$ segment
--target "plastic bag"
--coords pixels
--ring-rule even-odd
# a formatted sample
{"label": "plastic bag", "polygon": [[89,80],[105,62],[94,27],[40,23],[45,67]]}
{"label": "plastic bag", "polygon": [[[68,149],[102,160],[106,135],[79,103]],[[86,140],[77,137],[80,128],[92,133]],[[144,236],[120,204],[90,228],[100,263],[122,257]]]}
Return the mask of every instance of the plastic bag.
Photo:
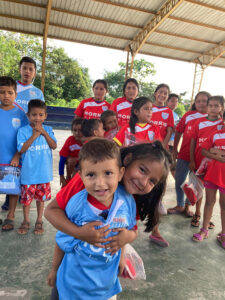
{"label": "plastic bag", "polygon": [[184,182],[181,186],[181,187],[191,204],[192,205],[193,205],[203,196],[203,192],[204,186],[201,180],[192,172],[189,175],[188,183]]}
{"label": "plastic bag", "polygon": [[7,165],[0,165],[0,194],[7,194],[12,195],[10,194],[19,195],[21,191],[20,174],[20,168]]}
{"label": "plastic bag", "polygon": [[206,158],[203,158],[199,167],[195,173],[195,175],[203,177],[205,176],[209,162],[213,160],[208,158],[204,157]]}
{"label": "plastic bag", "polygon": [[146,280],[146,275],[143,262],[141,258],[136,251],[130,244],[126,244],[124,253],[126,264],[123,272],[121,276],[124,278],[128,278],[134,280]]}

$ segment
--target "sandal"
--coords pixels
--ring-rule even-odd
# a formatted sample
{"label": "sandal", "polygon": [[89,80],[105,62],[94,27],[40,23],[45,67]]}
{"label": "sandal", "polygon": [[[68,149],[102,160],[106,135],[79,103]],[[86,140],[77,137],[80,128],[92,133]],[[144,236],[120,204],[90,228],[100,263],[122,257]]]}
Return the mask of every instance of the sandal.
{"label": "sandal", "polygon": [[2,227],[2,231],[6,231],[4,232],[9,231],[10,231],[14,229],[14,220],[9,219],[5,219],[3,222]]}
{"label": "sandal", "polygon": [[214,229],[215,225],[214,223],[210,221],[209,224],[208,229]]}
{"label": "sandal", "polygon": [[44,233],[43,222],[37,222],[35,223],[34,234],[37,235],[42,235]]}
{"label": "sandal", "polygon": [[17,230],[17,233],[21,235],[25,235],[27,234],[29,230],[30,224],[29,222],[22,222],[20,226]]}
{"label": "sandal", "polygon": [[225,249],[225,241],[222,241],[222,237],[225,236],[225,234],[219,234],[217,237],[217,241],[219,242],[223,249]]}
{"label": "sandal", "polygon": [[200,232],[203,232],[205,235],[204,236],[199,233],[195,233],[192,238],[192,240],[196,242],[199,242],[204,241],[202,240],[208,238],[208,230],[207,230],[203,228],[202,229],[201,227]]}
{"label": "sandal", "polygon": [[195,227],[199,227],[200,225],[200,221],[199,223],[201,216],[200,215],[194,214],[191,221],[191,226]]}

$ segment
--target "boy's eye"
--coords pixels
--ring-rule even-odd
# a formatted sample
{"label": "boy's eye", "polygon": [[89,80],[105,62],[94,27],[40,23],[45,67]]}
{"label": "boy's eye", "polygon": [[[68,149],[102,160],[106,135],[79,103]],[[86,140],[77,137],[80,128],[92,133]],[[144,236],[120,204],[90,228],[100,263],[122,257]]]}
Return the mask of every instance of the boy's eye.
{"label": "boy's eye", "polygon": [[112,174],[112,171],[106,171],[105,173],[107,176]]}
{"label": "boy's eye", "polygon": [[88,174],[87,172],[86,177],[88,177],[92,178],[94,175],[94,173],[92,172],[89,173]]}

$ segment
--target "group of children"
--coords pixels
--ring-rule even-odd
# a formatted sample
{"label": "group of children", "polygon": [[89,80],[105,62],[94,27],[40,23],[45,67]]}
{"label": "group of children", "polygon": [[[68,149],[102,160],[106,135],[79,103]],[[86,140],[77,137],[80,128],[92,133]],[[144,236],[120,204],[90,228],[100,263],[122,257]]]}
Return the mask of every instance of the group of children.
{"label": "group of children", "polygon": [[[72,134],[65,142],[59,153],[59,172],[61,189],[45,209],[45,216],[59,231],[56,236],[56,242],[52,267],[48,277],[48,284],[53,287],[51,299],[115,299],[115,295],[121,291],[118,274],[122,275],[126,262],[124,257],[125,245],[137,238],[137,220],[145,221],[145,232],[151,232],[150,240],[162,246],[168,246],[168,242],[161,236],[159,229],[159,217],[166,186],[166,179],[170,169],[175,178],[177,205],[167,210],[169,214],[182,213],[192,218],[192,226],[199,226],[201,199],[196,203],[196,213],[192,214],[188,198],[184,204],[184,193],[181,187],[191,169],[195,173],[205,156],[210,159],[204,180],[206,195],[203,225],[199,233],[193,234],[193,240],[199,242],[208,236],[208,228],[213,228],[214,224],[210,220],[215,202],[217,188],[220,192],[222,230],[217,239],[225,249],[225,191],[224,164],[225,134],[223,121],[221,117],[224,107],[224,98],[219,96],[212,97],[206,92],[197,93],[192,109],[183,116],[180,121],[175,112],[179,98],[176,94],[171,94],[167,84],[159,84],[154,93],[155,100],[154,105],[148,97],[138,97],[139,83],[133,78],[129,78],[124,84],[123,89],[124,96],[113,101],[112,106],[106,102],[107,84],[105,80],[96,80],[93,86],[93,97],[83,100],[75,111],[75,118],[71,126]],[[52,151],[57,147],[52,128],[43,124],[47,116],[45,103],[42,98],[15,101],[18,91],[22,88],[26,91],[31,83],[36,69],[31,62],[22,62],[19,69],[24,71],[24,83],[17,83],[9,77],[0,77],[0,111],[2,124],[0,133],[1,153],[0,161],[2,165],[21,166],[21,201],[23,205],[24,219],[17,231],[20,234],[26,234],[30,228],[29,210],[33,198],[37,200],[37,217],[34,233],[42,234],[44,230],[42,221],[44,202],[51,199],[50,182],[53,178],[52,173]],[[18,195],[10,195],[9,213],[2,227],[3,231],[12,230],[14,217]],[[182,144],[178,154],[178,144],[183,134]]]}

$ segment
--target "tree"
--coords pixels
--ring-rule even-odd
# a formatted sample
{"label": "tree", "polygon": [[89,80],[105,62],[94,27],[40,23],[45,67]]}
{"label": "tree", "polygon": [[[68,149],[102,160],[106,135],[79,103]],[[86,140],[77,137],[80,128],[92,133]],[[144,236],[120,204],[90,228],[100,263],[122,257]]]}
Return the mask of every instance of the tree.
{"label": "tree", "polygon": [[[91,81],[88,73],[88,69],[81,66],[79,64],[75,59],[68,57],[63,48],[57,48],[50,45],[47,49],[46,58],[45,87],[44,93],[47,104],[56,105],[63,103],[67,106],[70,106],[69,103],[72,99],[82,99],[90,96],[91,92]],[[0,70],[1,74],[10,76],[16,79],[20,78],[18,67],[18,63],[23,56],[30,56],[37,62],[37,74],[34,83],[39,89],[41,85],[41,73],[40,73],[42,62],[42,48],[41,39],[37,37],[16,33],[11,33],[0,31]]]}
{"label": "tree", "polygon": [[[139,96],[145,96],[152,97],[153,94],[155,89],[156,85],[153,81],[151,81],[152,77],[155,75],[156,71],[153,64],[144,60],[145,59],[141,59],[139,60],[134,60],[133,70],[133,74],[132,77],[134,77],[138,81],[140,88],[139,92]],[[125,80],[126,64],[120,61],[119,66],[119,70],[115,72],[110,72],[106,71],[104,75],[104,78],[107,82],[109,87],[109,91],[110,99],[114,99],[120,96],[122,96],[122,90]]]}

